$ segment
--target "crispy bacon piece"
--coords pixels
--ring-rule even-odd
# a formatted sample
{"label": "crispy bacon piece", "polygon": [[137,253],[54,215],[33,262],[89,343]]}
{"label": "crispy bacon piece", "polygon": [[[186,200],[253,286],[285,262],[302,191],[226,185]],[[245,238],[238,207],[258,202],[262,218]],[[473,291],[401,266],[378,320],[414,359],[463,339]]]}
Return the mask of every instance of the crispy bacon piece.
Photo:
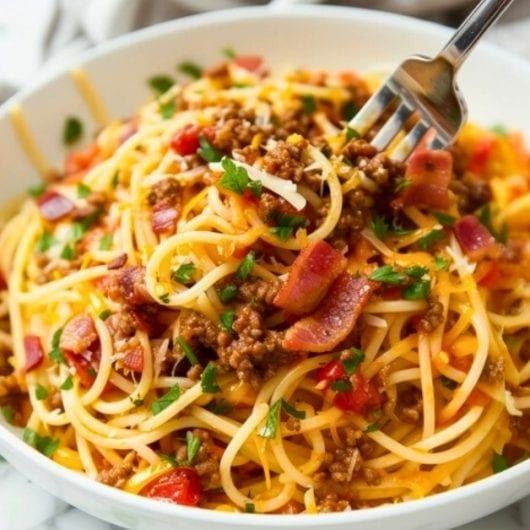
{"label": "crispy bacon piece", "polygon": [[109,262],[107,265],[108,270],[116,270],[122,268],[127,262],[128,257],[127,254],[123,253],[118,256]]}
{"label": "crispy bacon piece", "polygon": [[314,352],[324,352],[331,351],[345,339],[351,332],[364,306],[368,301],[371,295],[378,284],[363,277],[355,278],[349,274],[343,272],[333,283],[320,307],[312,314],[301,319],[288,329],[282,346],[287,350]]}
{"label": "crispy bacon piece", "polygon": [[42,347],[41,342],[39,337],[34,335],[28,335],[24,337],[24,347],[26,355],[25,371],[30,372],[41,364],[44,358],[44,353]]}
{"label": "crispy bacon piece", "polygon": [[256,55],[240,55],[235,58],[233,62],[238,66],[250,72],[260,75],[263,73],[263,59]]}
{"label": "crispy bacon piece", "polygon": [[393,204],[397,207],[413,205],[443,209],[447,208],[449,201],[448,188],[452,173],[452,156],[448,151],[420,148],[413,153],[408,162],[404,177],[412,183],[396,199]]}
{"label": "crispy bacon piece", "polygon": [[493,136],[485,136],[476,143],[468,161],[467,168],[470,171],[477,174],[483,173],[486,169],[497,141]]}
{"label": "crispy bacon piece", "polygon": [[91,316],[82,314],[73,317],[65,326],[61,335],[59,346],[63,350],[70,351],[75,354],[80,354],[89,348],[98,337],[94,322]]}
{"label": "crispy bacon piece", "polygon": [[82,150],[74,151],[70,152],[67,157],[65,163],[65,172],[67,176],[83,173],[92,166],[99,160],[100,151],[96,141]]}
{"label": "crispy bacon piece", "polygon": [[476,216],[472,215],[466,215],[457,221],[454,226],[454,233],[464,252],[472,259],[477,260],[487,255],[494,256],[498,253],[499,249],[494,237],[492,235]]}
{"label": "crispy bacon piece", "polygon": [[180,212],[173,206],[169,206],[164,202],[157,203],[153,209],[152,222],[151,222],[153,231],[157,234],[167,233],[171,233],[175,231],[177,220]]}
{"label": "crispy bacon piece", "polygon": [[68,198],[53,190],[49,190],[45,192],[38,198],[37,202],[39,210],[43,218],[48,221],[56,221],[70,214],[75,209],[75,204]]}
{"label": "crispy bacon piece", "polygon": [[90,388],[96,378],[101,356],[100,346],[98,342],[94,342],[89,349],[87,349],[78,354],[68,350],[63,350],[68,364],[74,367],[81,385],[86,388]]}
{"label": "crispy bacon piece", "polygon": [[145,279],[145,268],[140,266],[128,266],[121,269],[113,275],[107,278],[104,286],[109,296],[114,300],[123,302],[129,305],[141,305],[155,302],[147,290]]}
{"label": "crispy bacon piece", "polygon": [[140,347],[135,347],[128,350],[125,355],[121,361],[124,367],[125,368],[133,372],[142,372],[144,368],[144,360],[143,349]]}
{"label": "crispy bacon piece", "polygon": [[318,241],[311,244],[302,251],[295,260],[289,273],[287,280],[281,287],[274,300],[274,304],[290,313],[298,315],[309,313],[315,309],[322,300],[333,282],[346,266],[346,260],[343,255],[325,241]]}

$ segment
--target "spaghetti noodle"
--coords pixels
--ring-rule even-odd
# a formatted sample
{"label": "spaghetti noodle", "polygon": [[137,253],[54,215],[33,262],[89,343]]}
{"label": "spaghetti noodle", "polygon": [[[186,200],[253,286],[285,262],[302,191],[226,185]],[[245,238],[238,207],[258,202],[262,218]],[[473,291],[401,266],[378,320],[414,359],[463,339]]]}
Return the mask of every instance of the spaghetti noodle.
{"label": "spaghetti noodle", "polygon": [[150,81],[160,94],[127,121],[110,121],[85,72],[76,69],[73,78],[103,129],[85,150],[70,152],[61,176],[50,177],[47,162],[35,146],[18,106],[10,116],[31,160],[49,177],[44,187],[33,192],[0,232],[2,287],[0,298],[0,402],[7,420],[24,428],[24,441],[65,467],[131,493],[209,509],[272,513],[339,511],[407,500],[454,488],[515,464],[530,451],[530,242],[530,161],[518,134],[467,126],[451,151],[416,150],[405,166],[376,151],[347,124],[370,93],[364,80],[351,73],[297,71],[270,77],[259,57],[237,56],[179,86],[159,77]]}

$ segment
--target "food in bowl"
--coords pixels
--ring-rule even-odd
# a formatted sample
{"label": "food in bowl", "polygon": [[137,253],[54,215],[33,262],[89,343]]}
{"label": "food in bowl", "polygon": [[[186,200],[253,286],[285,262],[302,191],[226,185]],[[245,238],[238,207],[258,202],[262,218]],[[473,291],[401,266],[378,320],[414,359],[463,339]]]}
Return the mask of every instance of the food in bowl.
{"label": "food in bowl", "polygon": [[[520,136],[498,127],[491,131],[468,125],[450,151],[433,151],[422,145],[404,165],[377,151],[346,124],[369,96],[375,81],[349,72],[291,71],[282,76],[270,76],[261,57],[230,55],[229,59],[206,71],[189,62],[182,67],[193,79],[180,85],[165,75],[148,80],[157,95],[132,118],[107,124],[86,149],[69,151],[64,168],[35,188],[0,234],[3,314],[0,397],[6,419],[24,428],[24,440],[57,463],[124,491],[173,503],[228,511],[279,513],[343,511],[422,497],[475,481],[513,465],[527,455],[530,400],[529,381],[530,249],[529,241],[530,163]],[[65,141],[72,144],[80,134],[81,123],[70,117],[65,125]],[[19,111],[11,115],[31,156],[33,152]]]}

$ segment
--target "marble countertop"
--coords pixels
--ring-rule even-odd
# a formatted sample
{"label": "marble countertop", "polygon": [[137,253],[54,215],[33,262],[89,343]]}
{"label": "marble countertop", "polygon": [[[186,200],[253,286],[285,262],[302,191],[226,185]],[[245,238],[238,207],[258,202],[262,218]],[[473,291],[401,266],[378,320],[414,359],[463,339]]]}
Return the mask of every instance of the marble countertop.
{"label": "marble countertop", "polygon": [[[97,519],[70,506],[34,485],[5,462],[0,455],[0,530],[120,530],[119,528]],[[518,0],[513,11],[512,22],[498,27],[488,37],[502,46],[530,59],[530,2],[526,0]],[[524,500],[494,514],[454,530],[530,530],[530,496]]]}

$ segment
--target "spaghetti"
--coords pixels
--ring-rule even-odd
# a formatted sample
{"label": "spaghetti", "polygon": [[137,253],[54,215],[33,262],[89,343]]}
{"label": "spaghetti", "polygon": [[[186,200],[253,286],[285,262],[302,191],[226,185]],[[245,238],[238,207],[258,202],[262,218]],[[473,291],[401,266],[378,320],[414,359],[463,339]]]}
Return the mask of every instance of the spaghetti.
{"label": "spaghetti", "polygon": [[17,107],[10,116],[30,158],[49,179],[27,199],[0,232],[2,288],[0,296],[0,403],[8,421],[25,429],[24,440],[63,466],[134,494],[218,510],[271,513],[341,511],[407,500],[458,487],[515,464],[530,452],[530,273],[530,161],[518,134],[467,126],[450,152],[419,148],[404,165],[373,149],[347,123],[370,94],[365,80],[351,73],[296,71],[273,78],[258,57],[236,56],[201,75],[177,86],[161,76],[150,81],[159,94],[127,121],[110,121],[85,72],[76,69],[72,78],[103,128],[85,150],[70,152],[60,177],[51,173]]}

